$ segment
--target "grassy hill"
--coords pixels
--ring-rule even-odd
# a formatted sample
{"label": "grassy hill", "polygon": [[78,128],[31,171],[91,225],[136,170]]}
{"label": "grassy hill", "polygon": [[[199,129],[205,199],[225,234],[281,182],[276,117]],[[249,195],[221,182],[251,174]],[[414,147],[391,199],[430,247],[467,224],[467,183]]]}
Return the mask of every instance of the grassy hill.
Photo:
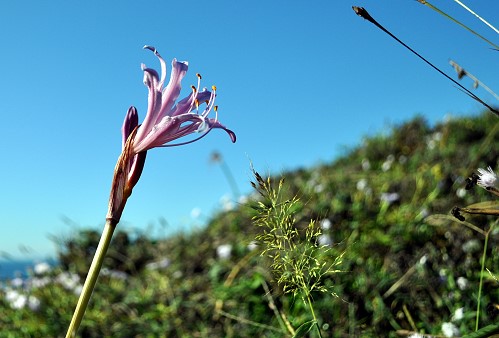
{"label": "grassy hill", "polygon": [[[159,240],[149,239],[146,234],[117,233],[104,265],[108,268],[101,276],[79,332],[84,337],[287,337],[314,316],[299,293],[286,293],[286,283],[277,283],[283,274],[289,281],[297,276],[293,270],[271,268],[276,259],[260,254],[265,247],[254,238],[264,235],[265,227],[255,224],[266,210],[274,214],[282,210],[288,221],[296,231],[295,247],[311,248],[310,260],[342,271],[320,276],[312,273],[313,267],[307,266],[302,271],[308,281],[324,289],[310,294],[315,315],[323,337],[392,337],[408,335],[412,332],[442,334],[444,324],[461,334],[474,332],[480,280],[481,264],[486,232],[495,225],[488,235],[485,268],[481,291],[479,328],[498,322],[499,282],[493,277],[499,275],[499,227],[496,216],[465,215],[466,221],[459,221],[450,214],[453,207],[494,200],[493,195],[477,187],[466,191],[466,179],[480,167],[498,168],[499,123],[496,116],[486,113],[475,117],[453,118],[432,127],[420,116],[395,128],[389,134],[370,137],[332,163],[285,173],[270,179],[273,193],[279,191],[276,205],[285,209],[272,208],[271,198],[260,190],[234,209],[214,215],[205,228]],[[22,287],[8,287],[0,293],[0,337],[39,336],[63,336],[77,300],[78,280],[83,281],[100,235],[92,231],[81,231],[78,235],[61,243],[60,268],[33,277]],[[13,290],[39,301],[38,307],[24,306],[16,309],[8,295]],[[316,237],[307,237],[306,228],[315,230]],[[256,170],[265,183],[267,179],[255,162]],[[318,337],[317,330],[312,329],[306,336]],[[292,263],[304,258],[290,255]],[[284,247],[281,255],[292,249]],[[253,183],[261,188],[257,179]]]}

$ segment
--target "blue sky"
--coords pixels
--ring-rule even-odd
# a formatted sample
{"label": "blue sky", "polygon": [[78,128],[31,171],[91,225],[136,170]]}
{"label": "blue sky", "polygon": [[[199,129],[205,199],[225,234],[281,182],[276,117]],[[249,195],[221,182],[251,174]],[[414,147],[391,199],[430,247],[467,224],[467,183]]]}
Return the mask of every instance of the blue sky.
{"label": "blue sky", "polygon": [[[448,114],[459,116],[479,113],[483,108],[372,24],[354,15],[351,5],[363,6],[383,25],[446,72],[455,76],[447,60],[453,59],[494,89],[499,90],[499,52],[492,51],[488,45],[414,0],[380,1],[224,1],[192,2],[151,1],[49,1],[4,2],[0,6],[0,69],[0,114],[3,124],[0,140],[3,146],[0,175],[3,179],[0,198],[0,251],[15,256],[27,255],[20,247],[29,248],[28,256],[53,255],[55,247],[47,235],[70,236],[76,229],[91,227],[99,230],[104,224],[113,169],[121,148],[120,129],[127,107],[135,105],[142,121],[147,107],[147,90],[142,81],[141,62],[159,70],[159,63],[152,53],[141,48],[146,44],[155,46],[169,63],[172,58],[189,61],[189,71],[183,82],[186,96],[199,71],[203,77],[202,86],[217,85],[220,121],[237,133],[238,143],[232,144],[225,133],[216,130],[200,141],[186,146],[151,150],[143,174],[126,206],[120,227],[140,229],[155,234],[200,227],[209,215],[221,208],[220,199],[231,192],[220,167],[209,162],[212,151],[220,152],[233,173],[241,191],[250,192],[250,160],[259,171],[277,173],[290,169],[332,161],[347,146],[358,144],[363,136],[380,132],[387,126],[421,114],[433,122],[441,120]],[[433,0],[433,4],[467,23],[486,37],[498,43],[498,36],[454,2]],[[496,26],[499,1],[473,1],[472,8]],[[498,104],[488,92],[478,89],[477,94],[489,103]],[[193,218],[190,213],[195,207],[202,211],[201,217]],[[162,220],[166,220],[167,228],[161,228]],[[472,86],[468,79],[463,85]]]}

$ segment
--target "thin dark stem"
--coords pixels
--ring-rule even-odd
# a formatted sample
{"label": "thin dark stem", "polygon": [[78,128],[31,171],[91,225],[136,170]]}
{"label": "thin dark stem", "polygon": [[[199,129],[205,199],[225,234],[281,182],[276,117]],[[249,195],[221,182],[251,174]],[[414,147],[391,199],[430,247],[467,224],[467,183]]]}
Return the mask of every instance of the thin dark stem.
{"label": "thin dark stem", "polygon": [[458,82],[453,79],[430,62],[390,32],[386,29],[380,24],[362,7],[352,6],[353,9],[357,15],[363,18],[372,23],[390,36],[409,50],[417,56],[435,70],[458,86],[459,88],[472,98],[480,103],[486,107],[491,111],[499,116],[499,111],[493,108],[486,103],[473,93]]}

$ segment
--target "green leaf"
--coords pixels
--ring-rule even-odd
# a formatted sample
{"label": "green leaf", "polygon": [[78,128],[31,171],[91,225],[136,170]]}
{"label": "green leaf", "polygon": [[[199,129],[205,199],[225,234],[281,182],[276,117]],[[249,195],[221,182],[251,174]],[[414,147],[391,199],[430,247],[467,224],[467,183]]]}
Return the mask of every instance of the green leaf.
{"label": "green leaf", "polygon": [[316,323],[316,321],[315,320],[311,320],[309,321],[308,321],[299,326],[295,333],[293,337],[294,338],[304,337],[312,328]]}
{"label": "green leaf", "polygon": [[499,333],[499,323],[495,323],[497,324],[492,324],[482,328],[479,330],[468,335],[464,335],[463,338],[482,338],[491,337],[493,333],[494,334],[495,334]]}

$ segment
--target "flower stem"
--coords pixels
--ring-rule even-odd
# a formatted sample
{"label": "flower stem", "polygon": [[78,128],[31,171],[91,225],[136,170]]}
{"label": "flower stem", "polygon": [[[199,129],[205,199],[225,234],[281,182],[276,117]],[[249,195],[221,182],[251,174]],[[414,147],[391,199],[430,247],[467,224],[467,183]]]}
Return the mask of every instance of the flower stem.
{"label": "flower stem", "polygon": [[485,267],[486,254],[488,243],[489,235],[491,232],[495,224],[493,223],[487,232],[485,238],[484,246],[481,263],[480,278],[478,294],[477,301],[477,307],[476,316],[475,331],[478,331],[479,323],[480,308],[481,298],[482,288],[483,282],[483,278]]}
{"label": "flower stem", "polygon": [[103,261],[111,240],[117,222],[113,220],[108,220],[106,223],[88,273],[81,293],[69,327],[65,338],[75,337],[83,317],[97,280]]}
{"label": "flower stem", "polygon": [[306,291],[306,303],[307,303],[309,307],[315,323],[319,337],[322,338],[321,330],[318,322],[315,313],[310,296],[309,292]]}

